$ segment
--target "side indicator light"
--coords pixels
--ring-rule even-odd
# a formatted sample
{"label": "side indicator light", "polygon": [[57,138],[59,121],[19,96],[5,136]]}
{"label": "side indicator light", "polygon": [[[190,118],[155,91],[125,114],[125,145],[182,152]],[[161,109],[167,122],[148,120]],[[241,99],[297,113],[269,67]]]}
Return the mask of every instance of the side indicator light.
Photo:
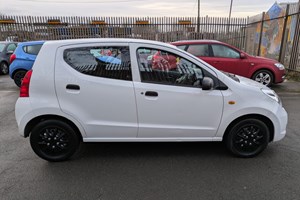
{"label": "side indicator light", "polygon": [[229,105],[233,105],[237,102],[233,101],[229,101],[228,103]]}

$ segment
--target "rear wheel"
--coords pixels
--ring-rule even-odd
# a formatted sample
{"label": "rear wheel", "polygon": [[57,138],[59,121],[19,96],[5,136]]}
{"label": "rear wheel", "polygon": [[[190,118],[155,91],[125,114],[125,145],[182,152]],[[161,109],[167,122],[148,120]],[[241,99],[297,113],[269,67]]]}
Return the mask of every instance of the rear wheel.
{"label": "rear wheel", "polygon": [[68,159],[75,153],[79,146],[80,140],[74,129],[68,124],[64,122],[57,120],[47,120],[41,122],[34,127],[31,133],[30,138],[30,143],[33,150],[38,156],[46,160],[51,161],[63,161]]}
{"label": "rear wheel", "polygon": [[257,119],[245,119],[235,124],[230,130],[228,134],[225,139],[226,147],[235,155],[241,157],[253,157],[257,155],[263,151],[267,146],[269,142],[270,134],[269,130],[265,123]]}
{"label": "rear wheel", "polygon": [[274,76],[273,76],[272,72],[271,72],[267,70],[260,70],[258,71],[254,74],[252,79],[267,86],[271,86],[274,80]]}
{"label": "rear wheel", "polygon": [[9,67],[7,63],[6,62],[2,62],[0,65],[0,73],[5,75],[8,74],[9,70]]}
{"label": "rear wheel", "polygon": [[17,71],[14,75],[14,81],[17,86],[20,87],[23,79],[27,71],[23,70],[19,70],[21,71]]}

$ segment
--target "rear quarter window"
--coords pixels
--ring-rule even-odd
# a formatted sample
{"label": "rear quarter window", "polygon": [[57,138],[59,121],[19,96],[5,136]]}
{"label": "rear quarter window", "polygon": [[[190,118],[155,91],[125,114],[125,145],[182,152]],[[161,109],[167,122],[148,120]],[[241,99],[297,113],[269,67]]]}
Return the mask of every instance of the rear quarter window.
{"label": "rear quarter window", "polygon": [[31,45],[25,46],[23,47],[23,51],[28,54],[37,55],[38,55],[39,52],[42,46],[42,44],[38,44],[40,45]]}

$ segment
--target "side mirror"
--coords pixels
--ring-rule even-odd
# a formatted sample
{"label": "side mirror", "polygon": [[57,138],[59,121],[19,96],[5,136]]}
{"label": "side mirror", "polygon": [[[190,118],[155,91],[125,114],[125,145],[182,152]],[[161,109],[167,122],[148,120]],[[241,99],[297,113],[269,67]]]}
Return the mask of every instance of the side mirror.
{"label": "side mirror", "polygon": [[209,90],[213,89],[214,85],[213,79],[209,77],[204,77],[202,81],[202,90]]}
{"label": "side mirror", "polygon": [[244,53],[240,53],[240,58],[242,59],[246,59],[247,58],[245,54]]}

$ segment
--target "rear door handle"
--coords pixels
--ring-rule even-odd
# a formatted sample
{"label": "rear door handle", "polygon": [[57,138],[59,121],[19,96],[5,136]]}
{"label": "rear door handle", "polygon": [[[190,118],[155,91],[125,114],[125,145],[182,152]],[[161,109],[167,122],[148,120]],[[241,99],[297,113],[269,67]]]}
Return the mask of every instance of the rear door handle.
{"label": "rear door handle", "polygon": [[72,84],[68,84],[66,87],[66,89],[73,90],[80,90],[80,86],[78,85]]}
{"label": "rear door handle", "polygon": [[147,91],[145,94],[145,96],[156,97],[158,96],[158,93],[154,91]]}

